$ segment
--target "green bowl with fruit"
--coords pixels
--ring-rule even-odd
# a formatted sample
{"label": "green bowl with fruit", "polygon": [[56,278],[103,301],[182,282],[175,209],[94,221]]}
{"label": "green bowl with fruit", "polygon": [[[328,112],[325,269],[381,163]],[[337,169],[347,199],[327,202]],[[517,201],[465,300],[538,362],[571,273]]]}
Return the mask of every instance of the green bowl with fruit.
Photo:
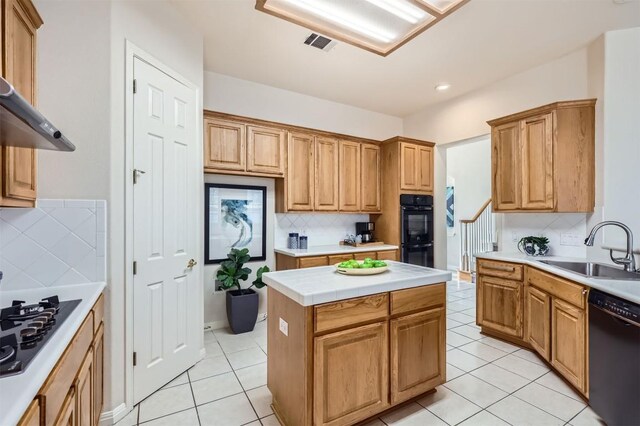
{"label": "green bowl with fruit", "polygon": [[337,272],[346,275],[373,275],[382,273],[388,270],[388,266],[386,262],[369,258],[366,258],[362,261],[350,260],[339,263],[335,265]]}

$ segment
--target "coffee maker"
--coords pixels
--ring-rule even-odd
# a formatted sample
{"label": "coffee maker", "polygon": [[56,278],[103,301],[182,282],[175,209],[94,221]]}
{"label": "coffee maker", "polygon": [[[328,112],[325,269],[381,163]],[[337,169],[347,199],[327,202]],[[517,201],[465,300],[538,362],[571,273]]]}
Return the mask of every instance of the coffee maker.
{"label": "coffee maker", "polygon": [[375,229],[375,222],[356,222],[355,227],[356,225],[356,235],[361,237],[362,243],[374,242],[374,237],[373,232]]}

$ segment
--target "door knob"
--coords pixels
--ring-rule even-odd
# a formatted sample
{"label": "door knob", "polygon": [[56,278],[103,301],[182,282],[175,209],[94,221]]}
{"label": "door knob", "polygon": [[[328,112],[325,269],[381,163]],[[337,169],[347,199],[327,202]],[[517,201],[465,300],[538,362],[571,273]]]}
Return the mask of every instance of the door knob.
{"label": "door knob", "polygon": [[197,261],[193,260],[195,259],[190,259],[187,265],[187,268],[191,269],[192,268],[196,265],[197,265]]}

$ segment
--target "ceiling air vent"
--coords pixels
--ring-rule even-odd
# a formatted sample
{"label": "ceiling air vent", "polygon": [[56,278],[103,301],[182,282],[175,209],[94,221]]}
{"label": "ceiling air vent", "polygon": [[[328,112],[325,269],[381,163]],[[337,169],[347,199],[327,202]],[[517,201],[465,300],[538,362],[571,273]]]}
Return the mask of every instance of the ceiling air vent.
{"label": "ceiling air vent", "polygon": [[304,44],[312,46],[324,51],[329,51],[334,47],[336,43],[335,41],[315,33],[312,33],[304,42]]}

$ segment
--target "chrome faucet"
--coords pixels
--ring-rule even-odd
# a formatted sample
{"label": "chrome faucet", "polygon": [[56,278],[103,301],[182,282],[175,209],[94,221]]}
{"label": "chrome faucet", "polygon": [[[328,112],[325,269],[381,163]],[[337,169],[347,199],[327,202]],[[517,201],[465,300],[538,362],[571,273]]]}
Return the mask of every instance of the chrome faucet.
{"label": "chrome faucet", "polygon": [[603,227],[608,225],[612,225],[620,227],[625,231],[627,239],[627,252],[625,258],[615,258],[613,255],[613,250],[610,250],[610,259],[616,264],[623,265],[625,271],[636,272],[635,258],[633,252],[633,235],[631,229],[623,223],[615,221],[604,221],[595,225],[584,242],[586,246],[593,246],[595,237],[598,230]]}

